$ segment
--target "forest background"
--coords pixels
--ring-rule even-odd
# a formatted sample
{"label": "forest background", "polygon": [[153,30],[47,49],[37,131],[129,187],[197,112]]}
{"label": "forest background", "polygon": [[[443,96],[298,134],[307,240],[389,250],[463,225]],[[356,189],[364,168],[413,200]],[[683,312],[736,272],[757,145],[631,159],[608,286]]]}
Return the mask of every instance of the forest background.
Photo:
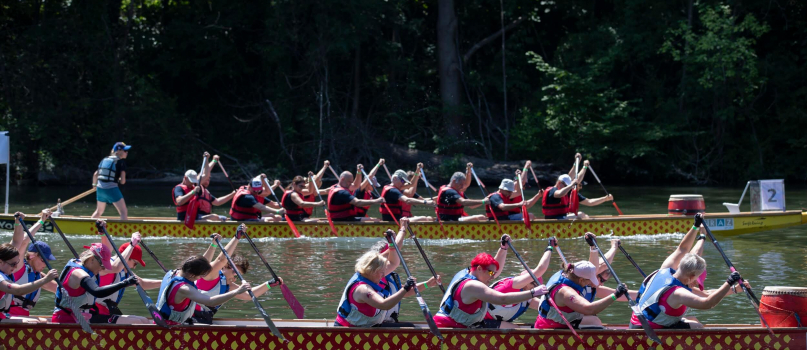
{"label": "forest background", "polygon": [[[417,150],[443,156],[441,164],[426,164],[443,175],[463,168],[466,155],[501,163],[529,159],[567,169],[576,150],[592,160],[602,178],[624,183],[734,184],[757,178],[783,178],[803,184],[807,178],[807,64],[807,2],[794,0],[745,1],[551,0],[271,0],[185,0],[12,0],[0,2],[0,130],[9,130],[12,142],[12,175],[15,179],[85,183],[116,140],[134,145],[129,161],[129,177],[151,178],[199,167],[202,149],[222,155],[234,171],[271,172],[286,178],[318,168],[325,158],[350,170],[357,161],[371,166],[390,149]],[[395,166],[413,166],[400,159],[388,161]]]}

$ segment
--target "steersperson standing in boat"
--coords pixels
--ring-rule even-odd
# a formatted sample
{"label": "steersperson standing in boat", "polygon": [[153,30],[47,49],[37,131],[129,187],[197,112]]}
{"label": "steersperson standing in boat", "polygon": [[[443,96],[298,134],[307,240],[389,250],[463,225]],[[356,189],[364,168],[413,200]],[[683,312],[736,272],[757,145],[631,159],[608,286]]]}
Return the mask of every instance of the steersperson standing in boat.
{"label": "steersperson standing in boat", "polygon": [[507,305],[520,303],[545,294],[547,290],[545,286],[539,286],[526,291],[507,293],[502,293],[488,286],[493,279],[500,275],[507,255],[507,243],[510,239],[509,235],[504,234],[501,239],[502,244],[494,259],[489,253],[480,253],[471,261],[470,268],[463,269],[454,276],[442,299],[439,311],[433,318],[438,327],[469,328],[506,328],[511,324],[498,320],[485,318],[489,309],[489,304]]}
{"label": "steersperson standing in boat", "polygon": [[455,172],[452,176],[448,185],[441,186],[438,192],[437,199],[437,213],[442,221],[482,221],[487,220],[486,215],[478,215],[468,216],[464,209],[465,206],[474,207],[479,206],[484,204],[482,200],[475,200],[467,199],[464,193],[471,184],[471,180],[470,175],[473,164],[468,162],[466,169],[466,173],[459,172]]}
{"label": "steersperson standing in boat", "polygon": [[[220,234],[215,234],[211,237],[213,243],[208,247],[203,256],[211,262],[211,271],[195,281],[196,288],[203,294],[213,297],[239,288],[235,283],[237,276],[222,253],[214,260],[212,259],[215,252],[219,250],[215,242],[221,239]],[[242,255],[234,252],[246,229],[246,225],[241,224],[236,231],[234,237],[224,248],[230,255],[233,262],[240,273],[245,274],[249,268],[249,261]],[[203,324],[212,324],[213,317],[222,304],[210,306],[197,304],[192,318],[194,323]],[[283,281],[279,277],[279,281],[271,280],[251,289],[254,295],[258,297],[266,293],[272,287],[279,286]],[[245,291],[236,295],[235,298],[241,300],[251,300],[249,294]]]}
{"label": "steersperson standing in boat", "polygon": [[[741,280],[739,272],[732,272],[724,283],[716,290],[701,291],[698,287],[699,279],[706,269],[706,263],[704,259],[690,251],[697,238],[703,223],[703,216],[699,212],[695,217],[694,226],[688,231],[675,251],[668,256],[658,270],[648,275],[639,291],[638,302],[639,309],[647,319],[651,327],[657,329],[700,329],[704,326],[696,319],[691,317],[683,318],[689,308],[698,309],[709,309],[715,307],[726,295],[735,293],[731,287]],[[635,315],[631,315],[630,328],[641,328],[639,322]],[[745,280],[744,285],[750,289],[750,284]]]}
{"label": "steersperson standing in boat", "polygon": [[133,146],[120,142],[114,144],[110,155],[102,160],[99,165],[93,176],[92,185],[97,188],[96,196],[97,202],[97,207],[91,218],[100,218],[104,212],[107,204],[112,204],[118,210],[121,220],[127,220],[128,216],[128,211],[119,186],[126,183],[126,160],[129,150]]}
{"label": "steersperson standing in boat", "polygon": [[[43,259],[52,261],[56,260],[48,244],[42,241],[36,243],[46,256],[42,257],[37,251],[36,247],[32,244],[19,223],[15,222],[12,238],[10,243],[18,251],[25,251],[22,262],[14,267],[12,272],[8,274],[11,282],[21,285],[39,280],[47,271],[47,266]],[[12,297],[11,304],[7,312],[10,316],[23,317],[29,317],[31,309],[35,306],[41,295],[41,288],[50,292],[55,293],[57,286],[55,282],[51,281],[43,285],[42,287],[24,295],[15,295]],[[46,209],[40,213],[40,219],[29,230],[33,236],[37,231],[50,216],[50,211]],[[14,214],[24,219],[25,215],[21,211]]]}
{"label": "steersperson standing in boat", "polygon": [[0,322],[4,323],[11,322],[15,322],[36,323],[38,320],[25,317],[13,317],[11,321],[7,320],[12,316],[8,314],[11,308],[14,297],[19,296],[25,296],[38,290],[58,277],[58,271],[54,270],[50,270],[44,277],[25,283],[21,283],[15,282],[9,277],[18,266],[24,265],[18,250],[12,244],[0,244]]}
{"label": "steersperson standing in boat", "polygon": [[275,203],[266,198],[272,190],[266,184],[264,173],[252,179],[249,185],[240,187],[236,192],[230,211],[231,218],[235,221],[262,221],[266,222],[275,221],[281,221],[285,210],[281,208],[279,203]]}
{"label": "steersperson standing in boat", "polygon": [[[210,177],[213,169],[220,159],[218,155],[214,155],[212,159],[205,168],[202,174],[199,175],[199,185],[196,191],[199,192],[197,197],[200,201],[196,221],[227,221],[227,217],[222,215],[212,214],[212,206],[220,206],[228,203],[236,195],[236,190],[224,196],[220,197],[214,197],[208,189],[210,184]],[[204,157],[209,159],[209,153],[205,152]],[[184,221],[184,218],[179,220]]]}
{"label": "steersperson standing in boat", "polygon": [[[373,187],[380,187],[376,175],[381,166],[385,164],[385,160],[382,158],[371,170],[367,177],[363,178],[358,188],[352,193],[355,197],[361,200],[373,200],[378,198],[375,193]],[[356,206],[355,209],[356,213],[356,217],[367,217],[367,213],[369,209],[369,206]],[[357,176],[361,171],[357,172]]]}
{"label": "steersperson standing in boat", "polygon": [[[404,217],[403,206],[405,203],[410,209],[412,205],[434,206],[434,201],[430,199],[418,199],[412,198],[404,194],[404,187],[407,182],[407,175],[405,171],[399,169],[395,171],[392,177],[392,184],[384,186],[381,195],[385,201],[385,205],[381,205],[379,208],[383,221],[399,221]],[[420,219],[416,221],[428,221],[426,220]],[[434,221],[429,218],[429,221]],[[408,213],[411,215],[411,211]]]}
{"label": "steersperson standing in boat", "polygon": [[[607,201],[613,201],[613,196],[609,194],[603,197],[593,199],[589,199],[578,193],[576,199],[570,198],[570,194],[579,184],[585,175],[589,164],[589,160],[586,160],[583,167],[577,175],[575,180],[571,177],[576,175],[574,165],[568,174],[564,174],[559,176],[554,186],[548,187],[544,190],[542,202],[542,211],[546,219],[559,219],[576,218],[587,219],[589,216],[581,211],[574,210],[576,206],[570,202],[579,200],[579,204],[587,206],[595,206],[603,203]],[[582,159],[582,156],[578,153],[575,158]]]}
{"label": "steersperson standing in boat", "polygon": [[211,272],[212,268],[208,260],[202,256],[192,256],[185,260],[179,270],[170,270],[164,276],[160,285],[159,294],[156,306],[164,320],[170,325],[190,323],[197,304],[212,306],[219,305],[250,289],[249,282],[243,281],[238,287],[227,292],[212,296],[203,293],[195,286],[195,281]]}
{"label": "steersperson standing in boat", "polygon": [[332,221],[379,221],[377,218],[359,217],[356,210],[357,207],[364,207],[384,203],[384,199],[380,198],[371,200],[365,200],[357,198],[351,194],[351,189],[358,188],[359,183],[356,181],[361,181],[362,176],[361,171],[363,167],[360,163],[357,167],[357,174],[355,178],[350,172],[346,171],[342,172],[339,177],[339,182],[329,190],[327,201],[327,209],[330,214]]}
{"label": "steersperson standing in boat", "polygon": [[[310,217],[310,213],[306,209],[325,205],[325,201],[315,201],[307,200],[307,198],[314,198],[314,188],[313,183],[306,182],[306,179],[298,175],[292,179],[281,198],[281,204],[286,211],[288,218],[293,221],[304,221]],[[308,197],[304,192],[307,188],[310,194]],[[309,172],[308,176],[314,176],[313,172]]]}
{"label": "steersperson standing in boat", "polygon": [[[525,202],[521,201],[515,201],[516,196],[520,198],[520,193],[515,190],[517,185],[513,180],[507,179],[503,179],[497,191],[492,193],[484,200],[486,217],[490,220],[523,220],[523,215],[520,208],[525,205],[529,208],[536,203],[540,198],[541,193],[536,194],[533,198]],[[526,278],[528,281],[531,277],[527,275]],[[515,214],[512,210],[516,210]]]}
{"label": "steersperson standing in boat", "polygon": [[390,313],[406,295],[414,295],[410,291],[416,287],[416,280],[412,277],[408,278],[403,287],[393,294],[381,286],[381,282],[394,270],[392,263],[381,255],[378,251],[371,250],[360,256],[355,265],[355,273],[350,279],[345,287],[338,305],[335,326],[352,327],[403,327],[412,326],[412,324],[384,323]]}
{"label": "steersperson standing in boat", "polygon": [[[513,321],[530,309],[538,310],[540,299],[533,298],[518,303],[510,304],[489,304],[488,312],[485,316],[485,320],[497,320],[502,322],[499,328],[515,328]],[[490,285],[491,288],[501,293],[517,293],[539,287],[534,281],[527,271],[523,271],[520,275],[508,277],[499,280]],[[539,278],[546,272],[549,266],[551,255],[554,248],[557,244],[553,242],[556,238],[552,237],[541,258],[538,264],[532,271],[535,276]]]}
{"label": "steersperson standing in boat", "polygon": [[92,315],[90,311],[95,305],[95,298],[103,298],[111,295],[130,285],[138,283],[138,276],[131,276],[124,280],[114,284],[103,287],[97,285],[95,276],[105,269],[112,269],[111,260],[111,250],[105,245],[101,243],[93,243],[84,251],[80,254],[79,259],[71,259],[66,265],[59,277],[64,288],[56,291],[55,308],[51,319],[52,323],[75,323],[70,304],[67,298],[72,298],[76,307],[82,309],[81,316],[92,322]]}

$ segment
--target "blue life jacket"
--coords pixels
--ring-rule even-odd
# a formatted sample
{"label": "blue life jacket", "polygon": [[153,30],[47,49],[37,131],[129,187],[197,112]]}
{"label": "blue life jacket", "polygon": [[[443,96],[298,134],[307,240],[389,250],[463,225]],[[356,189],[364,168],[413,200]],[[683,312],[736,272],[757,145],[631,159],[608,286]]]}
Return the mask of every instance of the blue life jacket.
{"label": "blue life jacket", "polygon": [[[539,317],[541,317],[552,320],[558,323],[564,323],[563,318],[558,314],[563,311],[554,309],[548,299],[552,296],[553,291],[563,285],[573,288],[579,295],[586,297],[588,292],[589,297],[596,294],[591,292],[591,288],[581,286],[564,276],[560,270],[547,281],[546,285],[548,290],[547,294],[541,297],[541,302],[539,306]],[[576,312],[563,312],[563,314],[569,322],[574,322],[583,318],[583,314]]]}
{"label": "blue life jacket", "polygon": [[99,181],[110,182],[117,182],[117,175],[116,164],[119,158],[115,156],[110,156],[103,159],[99,164],[98,169],[98,173],[97,177]]}
{"label": "blue life jacket", "polygon": [[[399,290],[401,289],[401,284],[399,274],[392,272],[385,277],[386,282],[383,288],[388,291],[389,295],[393,295]],[[398,317],[400,310],[401,303],[400,302],[391,309],[387,311],[387,315],[384,321],[387,322],[398,322]]]}
{"label": "blue life jacket", "polygon": [[[59,277],[59,280],[63,285],[67,283],[65,279],[68,273],[75,268],[85,271],[91,279],[95,277],[95,274],[81,264],[80,260],[76,259],[72,259],[67,262]],[[85,291],[83,295],[72,298],[76,301],[75,306],[83,310],[81,312],[90,312],[93,308],[95,304],[94,301],[94,297]],[[71,297],[61,288],[57,288],[55,296],[55,307],[54,311],[60,309],[71,313],[70,307],[66,300],[63,300],[64,296]]]}
{"label": "blue life jacket", "polygon": [[[106,297],[100,298],[95,298],[95,304],[101,305],[107,308],[110,312],[110,314],[120,314],[119,305],[125,292],[126,288],[122,288],[117,291],[113,293]],[[101,285],[101,276],[100,274],[96,276],[96,282],[99,287],[103,287],[108,285],[112,285],[122,281],[128,278],[129,276],[125,269],[120,272],[113,275],[115,275],[112,281],[108,284]]]}
{"label": "blue life jacket", "polygon": [[376,283],[362,276],[360,273],[356,272],[348,282],[344,290],[336,313],[352,325],[358,327],[370,327],[383,322],[387,315],[386,311],[377,309],[374,316],[368,316],[353,308],[349,300],[349,294],[355,285],[359,283],[363,283],[371,287],[375,292],[379,294],[384,298],[388,298],[390,295],[388,291]]}
{"label": "blue life jacket", "polygon": [[[41,294],[41,288],[23,296],[14,295],[13,298],[12,306],[20,307],[30,311],[36,304]],[[34,282],[41,278],[41,273],[33,269],[26,260],[23,260],[24,266],[24,272],[19,280],[14,280],[14,275],[10,276],[15,284],[24,284]]]}
{"label": "blue life jacket", "polygon": [[[226,276],[224,275],[222,271],[219,271],[217,286],[215,286],[210,290],[200,290],[200,292],[209,296],[209,297],[213,297],[219,295],[229,292],[230,286],[227,282]],[[209,311],[215,314],[222,304],[211,307],[204,305],[199,305],[202,311]]]}
{"label": "blue life jacket", "polygon": [[449,317],[456,322],[469,327],[477,323],[482,321],[487,313],[488,307],[488,303],[483,301],[479,309],[471,315],[458,307],[461,300],[455,300],[454,295],[462,283],[467,280],[479,280],[470,273],[470,269],[466,268],[455,274],[444,295],[439,308],[438,314]]}
{"label": "blue life jacket", "polygon": [[193,316],[193,312],[197,303],[191,300],[187,307],[183,310],[175,310],[171,307],[168,299],[175,285],[179,283],[185,283],[191,288],[196,289],[196,285],[191,281],[183,277],[175,275],[177,270],[171,270],[166,273],[163,278],[160,286],[158,299],[156,306],[164,319],[179,323],[184,323]]}
{"label": "blue life jacket", "polygon": [[662,296],[672,288],[677,287],[684,288],[688,291],[692,290],[672,275],[676,272],[671,268],[660,269],[647,283],[647,286],[639,300],[638,307],[647,320],[662,326],[670,326],[680,321],[682,316],[672,316],[667,314],[664,309],[659,303]]}

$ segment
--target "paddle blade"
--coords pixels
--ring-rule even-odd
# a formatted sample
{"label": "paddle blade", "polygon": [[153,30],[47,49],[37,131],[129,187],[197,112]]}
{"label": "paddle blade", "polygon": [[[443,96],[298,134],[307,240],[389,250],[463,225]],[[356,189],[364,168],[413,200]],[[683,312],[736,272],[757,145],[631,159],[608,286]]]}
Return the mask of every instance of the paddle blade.
{"label": "paddle blade", "polygon": [[632,300],[630,303],[631,309],[640,321],[641,325],[645,332],[648,337],[649,338],[660,345],[663,345],[661,341],[654,330],[649,324],[647,320],[642,313],[638,312],[634,309],[634,303]]}
{"label": "paddle blade", "polygon": [[200,203],[195,196],[189,201],[184,222],[185,226],[194,231],[194,226]]}
{"label": "paddle blade", "polygon": [[614,206],[617,211],[619,215],[623,215],[623,214],[616,203],[612,201],[613,206]]}
{"label": "paddle blade", "polygon": [[289,214],[284,214],[286,221],[289,226],[293,232],[296,238],[299,238],[300,236],[299,232],[293,222],[288,215]]}
{"label": "paddle blade", "polygon": [[325,209],[326,217],[328,221],[330,227],[335,236],[339,236],[339,235],[333,223],[330,213],[327,209]]}
{"label": "paddle blade", "polygon": [[[86,333],[95,334],[90,325],[88,321],[80,311],[80,308],[76,307],[74,303],[74,299],[68,296],[67,298],[71,313],[73,317],[81,327],[83,331],[88,332]],[[63,295],[67,295],[66,290],[62,289]]]}
{"label": "paddle blade", "polygon": [[253,302],[263,318],[266,324],[269,328],[272,334],[274,335],[282,341],[287,343],[287,341],[271,319],[253,293],[250,291],[248,292],[251,297]]}
{"label": "paddle blade", "polygon": [[304,308],[285,284],[281,284],[281,291],[284,298],[285,299],[297,318],[298,319],[304,319]]}
{"label": "paddle blade", "polygon": [[522,214],[525,225],[530,232],[532,232],[530,218],[529,219],[529,214],[527,210],[526,206],[522,206]]}
{"label": "paddle blade", "polygon": [[430,330],[436,337],[442,341],[444,341],[444,338],[437,327],[435,323],[431,313],[427,305],[423,299],[418,293],[417,299],[421,308],[425,318],[429,326]]}
{"label": "paddle blade", "polygon": [[571,330],[573,334],[582,344],[586,344],[582,339],[581,337],[559,309],[556,303],[552,297],[548,295],[547,297],[546,295],[546,300],[548,300],[552,307],[556,309],[566,325]]}
{"label": "paddle blade", "polygon": [[158,326],[166,328],[171,328],[164,320],[156,307],[153,302],[139,284],[136,287],[136,288],[139,295],[146,306],[153,320]]}

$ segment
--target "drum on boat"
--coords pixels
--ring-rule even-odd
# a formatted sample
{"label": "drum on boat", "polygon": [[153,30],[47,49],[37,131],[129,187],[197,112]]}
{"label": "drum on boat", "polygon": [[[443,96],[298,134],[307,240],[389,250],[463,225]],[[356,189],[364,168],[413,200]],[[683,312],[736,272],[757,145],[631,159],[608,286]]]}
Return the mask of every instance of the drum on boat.
{"label": "drum on boat", "polygon": [[705,213],[705,203],[702,195],[694,194],[687,194],[685,195],[671,195],[669,199],[668,208],[668,215],[694,215],[697,213]]}
{"label": "drum on boat", "polygon": [[807,288],[796,287],[768,286],[764,288],[760,302],[759,311],[768,323],[770,327],[802,327],[807,325],[807,293]]}

